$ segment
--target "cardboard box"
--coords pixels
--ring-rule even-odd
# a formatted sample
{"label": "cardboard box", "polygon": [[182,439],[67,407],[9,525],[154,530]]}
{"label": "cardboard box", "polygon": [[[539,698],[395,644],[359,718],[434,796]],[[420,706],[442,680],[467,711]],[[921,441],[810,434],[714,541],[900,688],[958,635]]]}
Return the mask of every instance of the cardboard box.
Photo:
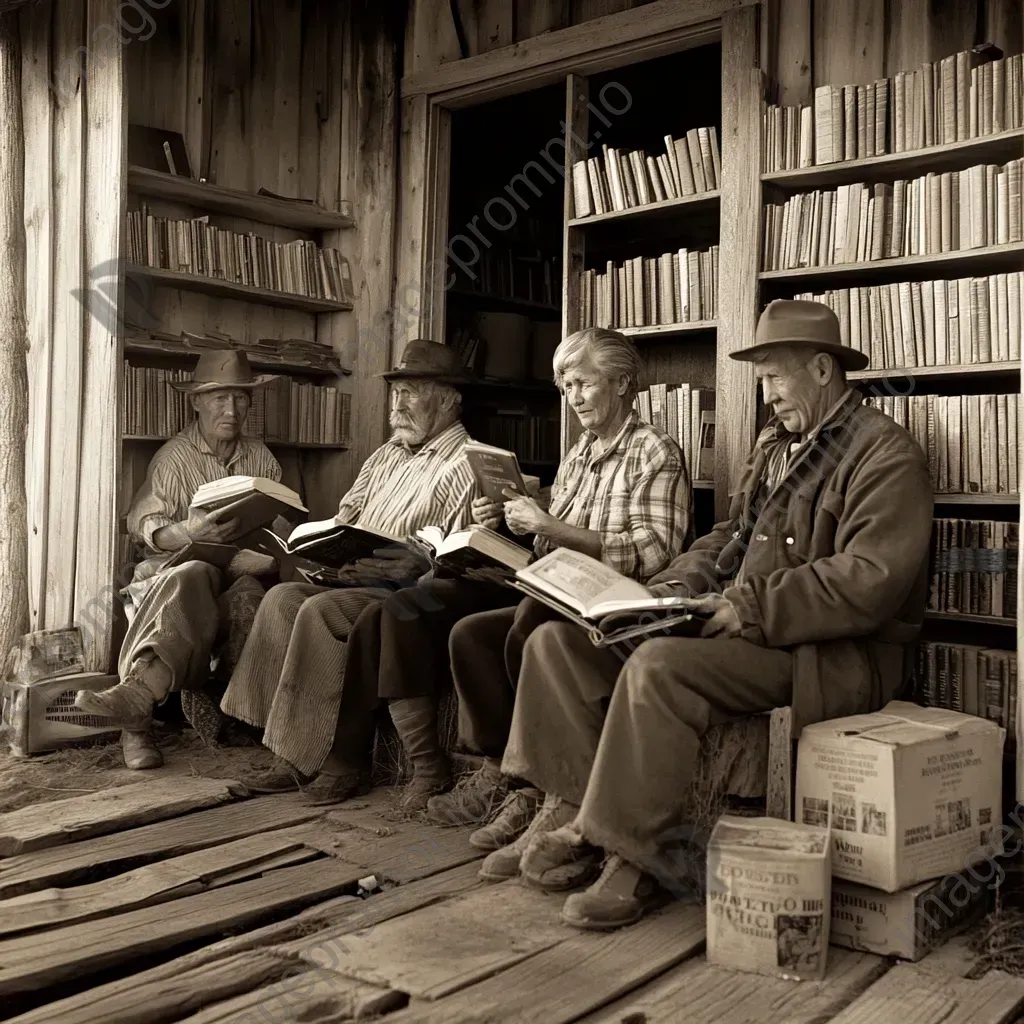
{"label": "cardboard box", "polygon": [[912,961],[918,961],[937,944],[966,921],[986,908],[990,891],[980,871],[976,878],[966,873],[919,884],[895,893],[836,879],[832,882],[830,941],[834,945],[884,956],[893,956]]}
{"label": "cardboard box", "polygon": [[805,726],[799,741],[796,789],[796,815],[802,823],[832,828],[832,870],[835,877],[893,892],[924,881],[962,871],[969,858],[1002,853],[1001,816],[1001,788],[1005,731],[994,722],[944,709],[924,708],[905,702],[892,702],[879,712]]}
{"label": "cardboard box", "polygon": [[707,866],[707,961],[746,971],[798,979],[821,979],[826,972],[831,874],[829,858],[830,844],[827,830],[774,819],[721,816],[709,840]]}

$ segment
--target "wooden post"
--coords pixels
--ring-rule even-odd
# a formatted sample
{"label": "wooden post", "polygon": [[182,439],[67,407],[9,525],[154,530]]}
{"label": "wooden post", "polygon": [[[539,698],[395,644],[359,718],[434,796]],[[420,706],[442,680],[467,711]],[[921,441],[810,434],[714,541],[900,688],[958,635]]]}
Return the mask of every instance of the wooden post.
{"label": "wooden post", "polygon": [[0,590],[0,653],[10,651],[16,639],[28,629],[27,551],[27,508],[25,478],[25,450],[28,414],[26,302],[25,280],[26,240],[24,225],[24,138],[21,101],[21,51],[19,22],[16,12],[0,13],[0,268],[0,390],[0,536],[0,570],[5,584]]}

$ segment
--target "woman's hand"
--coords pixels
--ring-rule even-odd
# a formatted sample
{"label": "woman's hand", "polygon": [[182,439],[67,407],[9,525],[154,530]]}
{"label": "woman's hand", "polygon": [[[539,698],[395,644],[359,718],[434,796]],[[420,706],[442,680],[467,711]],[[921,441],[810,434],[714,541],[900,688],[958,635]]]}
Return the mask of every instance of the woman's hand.
{"label": "woman's hand", "polygon": [[474,523],[481,526],[494,530],[498,529],[501,523],[503,512],[503,504],[493,501],[487,497],[480,497],[472,499],[471,514]]}
{"label": "woman's hand", "polygon": [[552,517],[542,509],[533,498],[527,497],[514,496],[514,492],[506,491],[514,499],[507,502],[504,507],[504,515],[510,529],[519,536],[530,533],[544,534],[548,526],[552,521]]}

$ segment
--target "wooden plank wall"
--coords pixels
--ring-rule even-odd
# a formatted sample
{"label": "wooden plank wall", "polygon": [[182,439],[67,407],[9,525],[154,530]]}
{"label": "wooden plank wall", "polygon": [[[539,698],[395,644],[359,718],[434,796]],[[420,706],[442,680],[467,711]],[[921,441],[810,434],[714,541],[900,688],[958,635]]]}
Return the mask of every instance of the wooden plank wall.
{"label": "wooden plank wall", "polygon": [[[340,248],[351,261],[357,298],[355,312],[314,316],[159,288],[141,301],[168,331],[213,329],[250,342],[259,338],[326,337],[354,373],[335,384],[353,395],[353,449],[346,453],[282,456],[287,479],[307,491],[314,516],[331,515],[364,459],[385,439],[387,387],[373,375],[390,366],[396,157],[396,79],[402,24],[395,22],[394,4],[355,0],[342,6],[330,0],[179,0],[152,9],[152,21],[135,23],[113,0],[56,1],[27,7],[21,16],[27,161],[28,306],[30,399],[28,469],[31,628],[83,623],[88,629],[90,667],[106,669],[109,663],[114,588],[116,523],[141,475],[138,457],[122,479],[117,414],[121,371],[118,278],[109,264],[120,256],[124,209],[125,126],[129,121],[182,132],[195,171],[221,185],[314,198],[331,209],[351,202],[357,228],[328,234],[323,243]],[[275,227],[275,237],[283,242],[297,235]]]}

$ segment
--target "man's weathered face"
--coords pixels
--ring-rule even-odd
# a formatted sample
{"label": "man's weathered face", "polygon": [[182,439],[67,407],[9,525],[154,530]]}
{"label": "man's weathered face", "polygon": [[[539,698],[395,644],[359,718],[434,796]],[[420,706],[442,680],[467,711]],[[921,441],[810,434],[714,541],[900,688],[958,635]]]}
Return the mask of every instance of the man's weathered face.
{"label": "man's weathered face", "polygon": [[444,414],[444,392],[432,381],[399,380],[391,385],[391,402],[390,425],[395,436],[404,443],[412,447],[423,444],[436,433],[436,427]]}
{"label": "man's weathered face", "polygon": [[251,397],[247,390],[224,388],[192,395],[192,404],[196,412],[201,432],[208,438],[221,441],[232,441],[239,437],[250,407]]}
{"label": "man's weathered face", "polygon": [[832,359],[824,353],[814,353],[805,349],[780,347],[755,363],[755,371],[762,385],[764,402],[781,421],[786,430],[795,434],[805,434],[817,426],[828,409],[823,407],[826,389],[833,377]]}

